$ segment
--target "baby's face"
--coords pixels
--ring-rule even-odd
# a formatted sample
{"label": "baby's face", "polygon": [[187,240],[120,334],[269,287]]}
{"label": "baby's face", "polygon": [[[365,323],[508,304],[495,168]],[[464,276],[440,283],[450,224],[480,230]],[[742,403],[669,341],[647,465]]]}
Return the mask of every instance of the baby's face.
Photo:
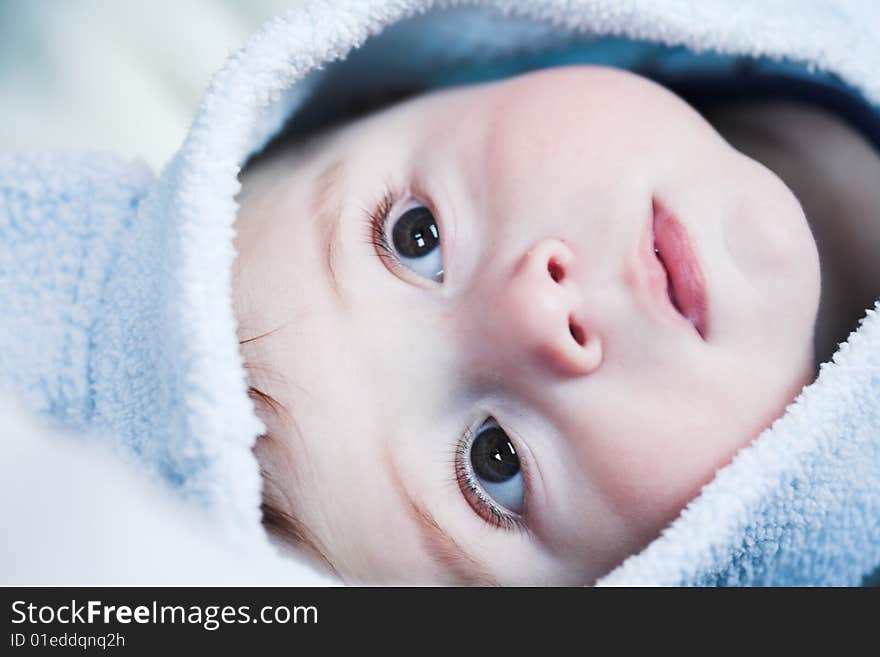
{"label": "baby's face", "polygon": [[819,268],[815,245],[798,201],[773,173],[731,148],[692,108],[660,86],[621,71],[577,66],[425,95],[335,130],[309,148],[288,153],[256,169],[245,183],[237,229],[236,309],[243,338],[267,334],[242,346],[256,385],[282,405],[290,417],[267,418],[282,447],[263,454],[264,467],[339,573],[348,579],[385,582],[590,583],[651,540],[738,450],[772,422],[812,376],[812,332],[819,298]]}

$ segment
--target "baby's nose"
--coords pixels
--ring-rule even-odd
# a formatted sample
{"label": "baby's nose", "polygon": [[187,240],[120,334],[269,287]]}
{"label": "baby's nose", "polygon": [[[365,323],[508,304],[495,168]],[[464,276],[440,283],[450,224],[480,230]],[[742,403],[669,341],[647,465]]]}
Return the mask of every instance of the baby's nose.
{"label": "baby's nose", "polygon": [[563,241],[548,238],[540,241],[527,250],[515,264],[509,276],[503,279],[497,291],[500,312],[494,313],[496,337],[507,343],[512,358],[525,356],[540,367],[568,376],[580,376],[592,373],[602,361],[602,342],[599,335],[588,326],[581,311],[584,296],[583,291],[573,275],[575,255]]}

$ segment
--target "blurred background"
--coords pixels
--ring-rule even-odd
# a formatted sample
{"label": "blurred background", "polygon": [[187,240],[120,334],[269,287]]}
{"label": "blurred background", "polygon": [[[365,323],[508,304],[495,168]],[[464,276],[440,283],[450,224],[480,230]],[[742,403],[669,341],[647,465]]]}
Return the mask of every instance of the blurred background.
{"label": "blurred background", "polygon": [[0,153],[47,148],[106,150],[131,158],[140,157],[158,172],[179,147],[192,119],[195,108],[212,74],[262,23],[288,7],[301,5],[303,0],[0,0]]}

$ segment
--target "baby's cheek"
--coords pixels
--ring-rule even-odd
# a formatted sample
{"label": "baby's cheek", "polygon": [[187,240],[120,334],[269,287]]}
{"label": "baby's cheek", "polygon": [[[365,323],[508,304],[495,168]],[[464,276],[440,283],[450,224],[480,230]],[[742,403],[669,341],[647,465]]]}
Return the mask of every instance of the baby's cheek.
{"label": "baby's cheek", "polygon": [[[728,463],[739,449],[748,444],[758,431],[756,426],[760,421],[752,415],[736,412],[731,408],[728,397],[722,398],[721,391],[713,391],[720,397],[713,401],[704,396],[698,399],[680,392],[683,398],[680,404],[667,406],[665,413],[654,414],[651,422],[646,418],[639,423],[642,428],[608,443],[599,465],[602,469],[603,488],[611,508],[624,521],[624,532],[629,545],[641,547],[659,534],[660,530],[676,518],[687,503],[698,495],[702,487],[713,479],[717,471]],[[740,418],[748,416],[749,422]]]}

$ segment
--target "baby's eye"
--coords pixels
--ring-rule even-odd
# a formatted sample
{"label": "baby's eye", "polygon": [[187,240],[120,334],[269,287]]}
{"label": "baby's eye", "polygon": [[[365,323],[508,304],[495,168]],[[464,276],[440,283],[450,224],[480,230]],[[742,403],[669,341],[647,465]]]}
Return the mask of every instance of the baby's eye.
{"label": "baby's eye", "polygon": [[420,276],[441,283],[444,275],[441,242],[438,226],[430,209],[422,205],[414,205],[390,220],[388,228],[390,246],[394,255],[401,264]]}
{"label": "baby's eye", "polygon": [[[493,524],[504,527],[517,526],[521,521],[518,515],[523,511],[525,494],[525,483],[516,449],[507,434],[493,418],[488,418],[475,432],[468,448],[460,450],[456,467],[460,486],[472,508],[482,517]],[[466,457],[467,463],[460,462]]]}
{"label": "baby's eye", "polygon": [[478,482],[489,496],[499,504],[510,511],[518,513],[523,509],[524,488],[519,459],[510,440],[504,431],[493,419],[482,425],[473,441],[470,452],[471,466]]}

